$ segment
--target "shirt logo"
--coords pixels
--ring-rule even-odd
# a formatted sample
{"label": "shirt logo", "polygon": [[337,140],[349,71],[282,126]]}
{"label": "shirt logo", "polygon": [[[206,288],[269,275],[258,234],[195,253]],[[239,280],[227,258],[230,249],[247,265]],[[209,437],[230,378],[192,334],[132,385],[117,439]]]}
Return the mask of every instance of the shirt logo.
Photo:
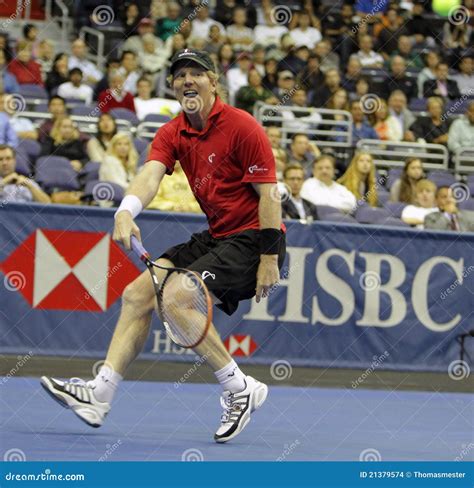
{"label": "shirt logo", "polygon": [[202,276],[203,282],[206,278],[211,277],[215,281],[216,275],[206,270],[202,272]]}
{"label": "shirt logo", "polygon": [[253,165],[248,168],[249,173],[253,174],[259,172],[267,172],[268,170],[268,168],[261,168],[257,166],[259,165]]}
{"label": "shirt logo", "polygon": [[208,158],[209,163],[212,164],[213,162],[213,160],[216,155],[217,154],[213,153],[209,155]]}

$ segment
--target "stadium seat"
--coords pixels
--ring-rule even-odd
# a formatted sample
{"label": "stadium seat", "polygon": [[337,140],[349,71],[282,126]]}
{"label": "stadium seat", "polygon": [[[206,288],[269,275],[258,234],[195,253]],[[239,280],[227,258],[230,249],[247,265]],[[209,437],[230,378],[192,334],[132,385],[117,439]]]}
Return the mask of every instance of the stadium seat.
{"label": "stadium seat", "polygon": [[474,197],[473,197],[461,202],[458,205],[461,210],[465,210],[474,211]]}
{"label": "stadium seat", "polygon": [[125,193],[123,188],[115,183],[105,181],[93,180],[86,183],[84,191],[83,199],[90,202],[94,201],[99,204],[102,202],[112,202],[117,205],[119,205],[123,198]]}
{"label": "stadium seat", "polygon": [[[338,213],[329,213],[323,216],[319,214],[318,213],[319,219],[319,220],[329,222],[333,222],[348,223],[357,224],[357,222],[354,218],[349,215],[344,214],[340,212],[336,212]],[[319,206],[318,209],[319,211]]]}
{"label": "stadium seat", "polygon": [[40,104],[36,104],[34,108],[35,112],[44,113],[49,113],[49,110],[48,103],[38,103]]}
{"label": "stadium seat", "polygon": [[390,190],[395,181],[400,178],[403,171],[403,169],[401,168],[391,168],[388,172],[386,185],[388,190]]}
{"label": "stadium seat", "polygon": [[82,116],[97,117],[101,114],[100,113],[95,105],[78,105],[71,108],[71,115],[76,116]]}
{"label": "stadium seat", "polygon": [[72,167],[69,160],[63,157],[53,156],[43,156],[38,159],[36,163],[36,181],[42,185],[47,191],[60,190],[79,190],[80,186],[78,180],[78,174]]}
{"label": "stadium seat", "polygon": [[31,163],[34,163],[39,156],[39,155],[41,151],[41,146],[37,141],[29,139],[21,139],[18,147],[17,150],[21,147],[28,155]]}
{"label": "stadium seat", "polygon": [[469,189],[471,197],[474,198],[474,174],[470,174],[472,175],[468,175],[466,183]]}
{"label": "stadium seat", "polygon": [[150,143],[151,142],[140,138],[135,138],[134,140],[134,144],[136,149],[139,154],[139,157],[138,166],[142,166],[146,160],[146,159],[148,155],[148,148]]}
{"label": "stadium seat", "polygon": [[472,100],[466,97],[462,97],[462,98],[450,101],[447,105],[446,110],[446,112],[455,115],[461,115],[465,113],[467,109],[469,104]]}
{"label": "stadium seat", "polygon": [[91,181],[98,180],[99,178],[99,171],[101,163],[93,161],[89,161],[81,170],[78,175],[80,180],[83,185]]}
{"label": "stadium seat", "polygon": [[387,202],[384,204],[384,208],[388,210],[392,216],[396,218],[400,218],[403,210],[406,205],[405,203],[401,202]]}
{"label": "stadium seat", "polygon": [[65,101],[67,106],[69,107],[85,105],[85,100],[77,98],[66,98]]}
{"label": "stadium seat", "polygon": [[336,208],[331,206],[321,205],[317,205],[317,211],[318,215],[321,219],[329,215],[336,214],[342,214],[341,211]]}
{"label": "stadium seat", "polygon": [[411,111],[419,112],[426,111],[427,109],[427,100],[424,98],[415,98],[410,100],[408,107]]}
{"label": "stadium seat", "polygon": [[27,152],[23,150],[20,147],[16,149],[16,162],[15,171],[22,175],[29,176],[31,173],[31,162]]}
{"label": "stadium seat", "polygon": [[25,98],[30,98],[43,99],[48,100],[48,94],[46,90],[42,86],[34,84],[24,84],[20,85],[19,94]]}
{"label": "stadium seat", "polygon": [[390,213],[387,209],[383,208],[376,208],[365,205],[357,208],[355,215],[356,220],[360,223],[369,224],[375,224],[380,223],[386,219],[391,217]]}
{"label": "stadium seat", "polygon": [[124,108],[116,108],[109,111],[110,115],[111,115],[116,119],[123,119],[129,122],[134,126],[136,126],[140,123],[135,113],[128,109]]}
{"label": "stadium seat", "polygon": [[389,217],[389,218],[382,220],[382,221],[378,223],[385,226],[408,227],[410,227],[411,226],[401,220],[401,219],[393,217]]}
{"label": "stadium seat", "polygon": [[385,204],[389,201],[390,197],[390,193],[386,191],[382,190],[379,190],[377,195],[378,197],[378,203],[381,205],[385,206]]}
{"label": "stadium seat", "polygon": [[146,122],[165,122],[165,123],[171,120],[171,118],[169,116],[160,114],[149,114],[144,117],[146,118],[142,119]]}
{"label": "stadium seat", "polygon": [[442,171],[433,171],[428,174],[427,178],[431,181],[436,184],[437,187],[446,186],[450,186],[456,182],[455,178],[451,173]]}

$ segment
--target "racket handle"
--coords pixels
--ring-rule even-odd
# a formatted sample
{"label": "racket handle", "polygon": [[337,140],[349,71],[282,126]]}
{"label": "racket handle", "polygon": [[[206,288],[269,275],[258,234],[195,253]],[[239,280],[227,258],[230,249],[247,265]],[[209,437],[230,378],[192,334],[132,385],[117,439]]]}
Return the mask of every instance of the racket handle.
{"label": "racket handle", "polygon": [[146,261],[151,259],[151,257],[142,244],[136,237],[136,236],[132,235],[131,238],[131,245],[132,249],[135,253],[142,261]]}

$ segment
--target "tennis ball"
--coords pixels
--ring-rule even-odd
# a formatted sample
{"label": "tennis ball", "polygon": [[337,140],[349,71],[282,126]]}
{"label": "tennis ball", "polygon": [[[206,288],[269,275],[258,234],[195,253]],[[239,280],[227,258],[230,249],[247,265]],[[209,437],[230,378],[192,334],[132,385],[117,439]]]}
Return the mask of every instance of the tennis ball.
{"label": "tennis ball", "polygon": [[432,10],[437,14],[444,17],[448,17],[449,13],[452,9],[457,7],[461,5],[461,0],[432,0]]}

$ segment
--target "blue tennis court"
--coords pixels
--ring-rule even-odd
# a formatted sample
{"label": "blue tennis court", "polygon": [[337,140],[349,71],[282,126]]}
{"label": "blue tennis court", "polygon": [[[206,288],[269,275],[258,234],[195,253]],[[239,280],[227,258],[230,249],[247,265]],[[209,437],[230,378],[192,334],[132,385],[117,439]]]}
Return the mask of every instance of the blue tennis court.
{"label": "blue tennis court", "polygon": [[106,423],[99,429],[92,429],[81,422],[75,415],[52,402],[40,386],[38,378],[6,378],[1,387],[0,410],[2,452],[22,452],[28,461],[54,460],[109,461],[132,460],[204,460],[208,461],[241,460],[287,461],[310,460],[320,461],[359,460],[454,460],[461,457],[463,461],[473,460],[474,449],[470,449],[473,429],[473,396],[465,393],[418,392],[353,389],[285,387],[271,385],[268,399],[264,407],[253,415],[251,423],[241,435],[227,444],[217,446],[212,439],[221,411],[218,399],[221,390],[216,384],[176,384],[159,382],[123,382]]}

